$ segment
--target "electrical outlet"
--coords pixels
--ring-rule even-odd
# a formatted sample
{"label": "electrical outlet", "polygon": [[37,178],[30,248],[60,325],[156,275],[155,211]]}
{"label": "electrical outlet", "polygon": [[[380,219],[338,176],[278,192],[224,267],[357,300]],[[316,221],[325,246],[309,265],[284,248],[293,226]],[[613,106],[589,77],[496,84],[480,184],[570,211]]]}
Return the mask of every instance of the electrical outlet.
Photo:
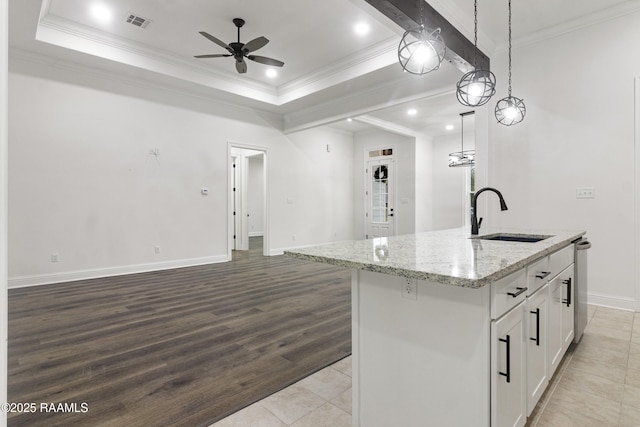
{"label": "electrical outlet", "polygon": [[416,279],[401,277],[400,279],[402,296],[406,299],[417,300],[417,283]]}
{"label": "electrical outlet", "polygon": [[60,261],[60,258],[59,253],[52,253],[51,256],[51,261],[52,263],[56,263]]}
{"label": "electrical outlet", "polygon": [[156,245],[154,248],[154,250],[155,254],[159,254],[161,253],[161,249],[159,245]]}
{"label": "electrical outlet", "polygon": [[595,189],[592,187],[584,187],[580,188],[576,188],[576,198],[579,199],[591,199],[595,198]]}

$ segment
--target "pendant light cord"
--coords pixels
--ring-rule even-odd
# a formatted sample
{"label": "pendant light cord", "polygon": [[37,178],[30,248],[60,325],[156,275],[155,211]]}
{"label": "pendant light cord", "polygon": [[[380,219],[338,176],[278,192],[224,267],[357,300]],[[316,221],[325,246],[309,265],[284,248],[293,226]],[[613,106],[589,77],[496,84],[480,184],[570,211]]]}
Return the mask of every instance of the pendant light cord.
{"label": "pendant light cord", "polygon": [[475,71],[476,67],[477,61],[478,45],[477,41],[478,39],[478,17],[477,4],[477,0],[475,0],[474,3],[474,61],[473,65]]}
{"label": "pendant light cord", "polygon": [[509,71],[508,82],[508,94],[511,98],[512,90],[512,28],[511,21],[512,17],[511,6],[511,0],[509,0],[508,3],[509,12],[508,39],[509,46],[508,53],[508,67]]}

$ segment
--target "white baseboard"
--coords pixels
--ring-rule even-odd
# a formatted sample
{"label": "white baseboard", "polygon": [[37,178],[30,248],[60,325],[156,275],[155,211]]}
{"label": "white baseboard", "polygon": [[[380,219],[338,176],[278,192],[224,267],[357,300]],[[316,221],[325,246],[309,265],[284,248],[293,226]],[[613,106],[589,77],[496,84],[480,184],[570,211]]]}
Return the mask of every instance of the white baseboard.
{"label": "white baseboard", "polygon": [[162,262],[105,268],[99,269],[83,270],[60,273],[25,276],[8,277],[8,288],[18,288],[51,284],[65,282],[131,274],[170,269],[225,262],[230,261],[225,254],[219,256],[215,256],[176,260]]}
{"label": "white baseboard", "polygon": [[602,294],[594,293],[588,293],[588,304],[623,310],[630,311],[636,311],[637,303],[634,299],[617,297]]}

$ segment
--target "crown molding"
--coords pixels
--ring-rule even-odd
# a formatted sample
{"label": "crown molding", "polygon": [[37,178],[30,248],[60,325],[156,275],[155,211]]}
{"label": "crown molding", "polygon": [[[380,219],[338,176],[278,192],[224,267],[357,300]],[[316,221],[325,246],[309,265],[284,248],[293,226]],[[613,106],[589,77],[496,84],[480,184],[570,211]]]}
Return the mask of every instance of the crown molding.
{"label": "crown molding", "polygon": [[[640,5],[637,1],[633,3],[627,2],[606,9],[597,11],[587,15],[571,20],[559,25],[551,26],[529,35],[517,38],[512,41],[512,45],[521,47],[551,39],[573,32],[632,14],[640,12]],[[508,49],[508,42],[503,42],[496,46],[494,53],[505,53]]]}
{"label": "crown molding", "polygon": [[203,101],[209,106],[228,112],[233,112],[239,116],[245,116],[255,114],[263,118],[275,128],[282,130],[284,127],[282,114],[272,112],[262,109],[224,101],[215,96],[215,93],[208,93],[198,90],[189,90],[172,84],[165,79],[159,83],[146,78],[116,73],[99,68],[80,64],[54,57],[22,49],[11,47],[9,51],[9,71],[20,73],[18,66],[19,62],[38,65],[38,70],[43,73],[43,66],[91,77],[110,85],[116,84],[136,87],[156,93],[160,92],[175,95],[182,96]]}
{"label": "crown molding", "polygon": [[37,40],[73,50],[178,78],[254,99],[276,105],[278,104],[277,91],[275,87],[250,79],[237,77],[233,75],[221,73],[211,69],[191,63],[171,53],[121,39],[104,32],[52,15],[46,15],[39,23],[36,34]]}

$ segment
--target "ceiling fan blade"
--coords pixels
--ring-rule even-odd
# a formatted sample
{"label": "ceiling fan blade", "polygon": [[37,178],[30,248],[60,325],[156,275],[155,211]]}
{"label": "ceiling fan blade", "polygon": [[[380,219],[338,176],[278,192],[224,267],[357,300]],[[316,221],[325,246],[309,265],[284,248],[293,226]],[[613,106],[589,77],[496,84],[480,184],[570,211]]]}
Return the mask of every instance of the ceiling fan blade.
{"label": "ceiling fan blade", "polygon": [[253,61],[264,64],[273,66],[282,67],[284,64],[284,62],[270,58],[261,56],[252,55],[248,55],[247,58]]}
{"label": "ceiling fan blade", "polygon": [[240,61],[236,61],[236,68],[238,72],[238,73],[242,74],[247,72],[247,66],[243,59]]}
{"label": "ceiling fan blade", "polygon": [[198,32],[206,38],[211,41],[226,49],[230,51],[232,51],[232,49],[225,43],[213,36],[203,31]]}
{"label": "ceiling fan blade", "polygon": [[266,37],[261,36],[257,38],[250,41],[244,45],[242,50],[245,54],[259,49],[265,46],[269,41]]}
{"label": "ceiling fan blade", "polygon": [[198,58],[212,58],[225,57],[229,57],[233,55],[229,54],[206,54],[204,55],[197,55],[193,57]]}

